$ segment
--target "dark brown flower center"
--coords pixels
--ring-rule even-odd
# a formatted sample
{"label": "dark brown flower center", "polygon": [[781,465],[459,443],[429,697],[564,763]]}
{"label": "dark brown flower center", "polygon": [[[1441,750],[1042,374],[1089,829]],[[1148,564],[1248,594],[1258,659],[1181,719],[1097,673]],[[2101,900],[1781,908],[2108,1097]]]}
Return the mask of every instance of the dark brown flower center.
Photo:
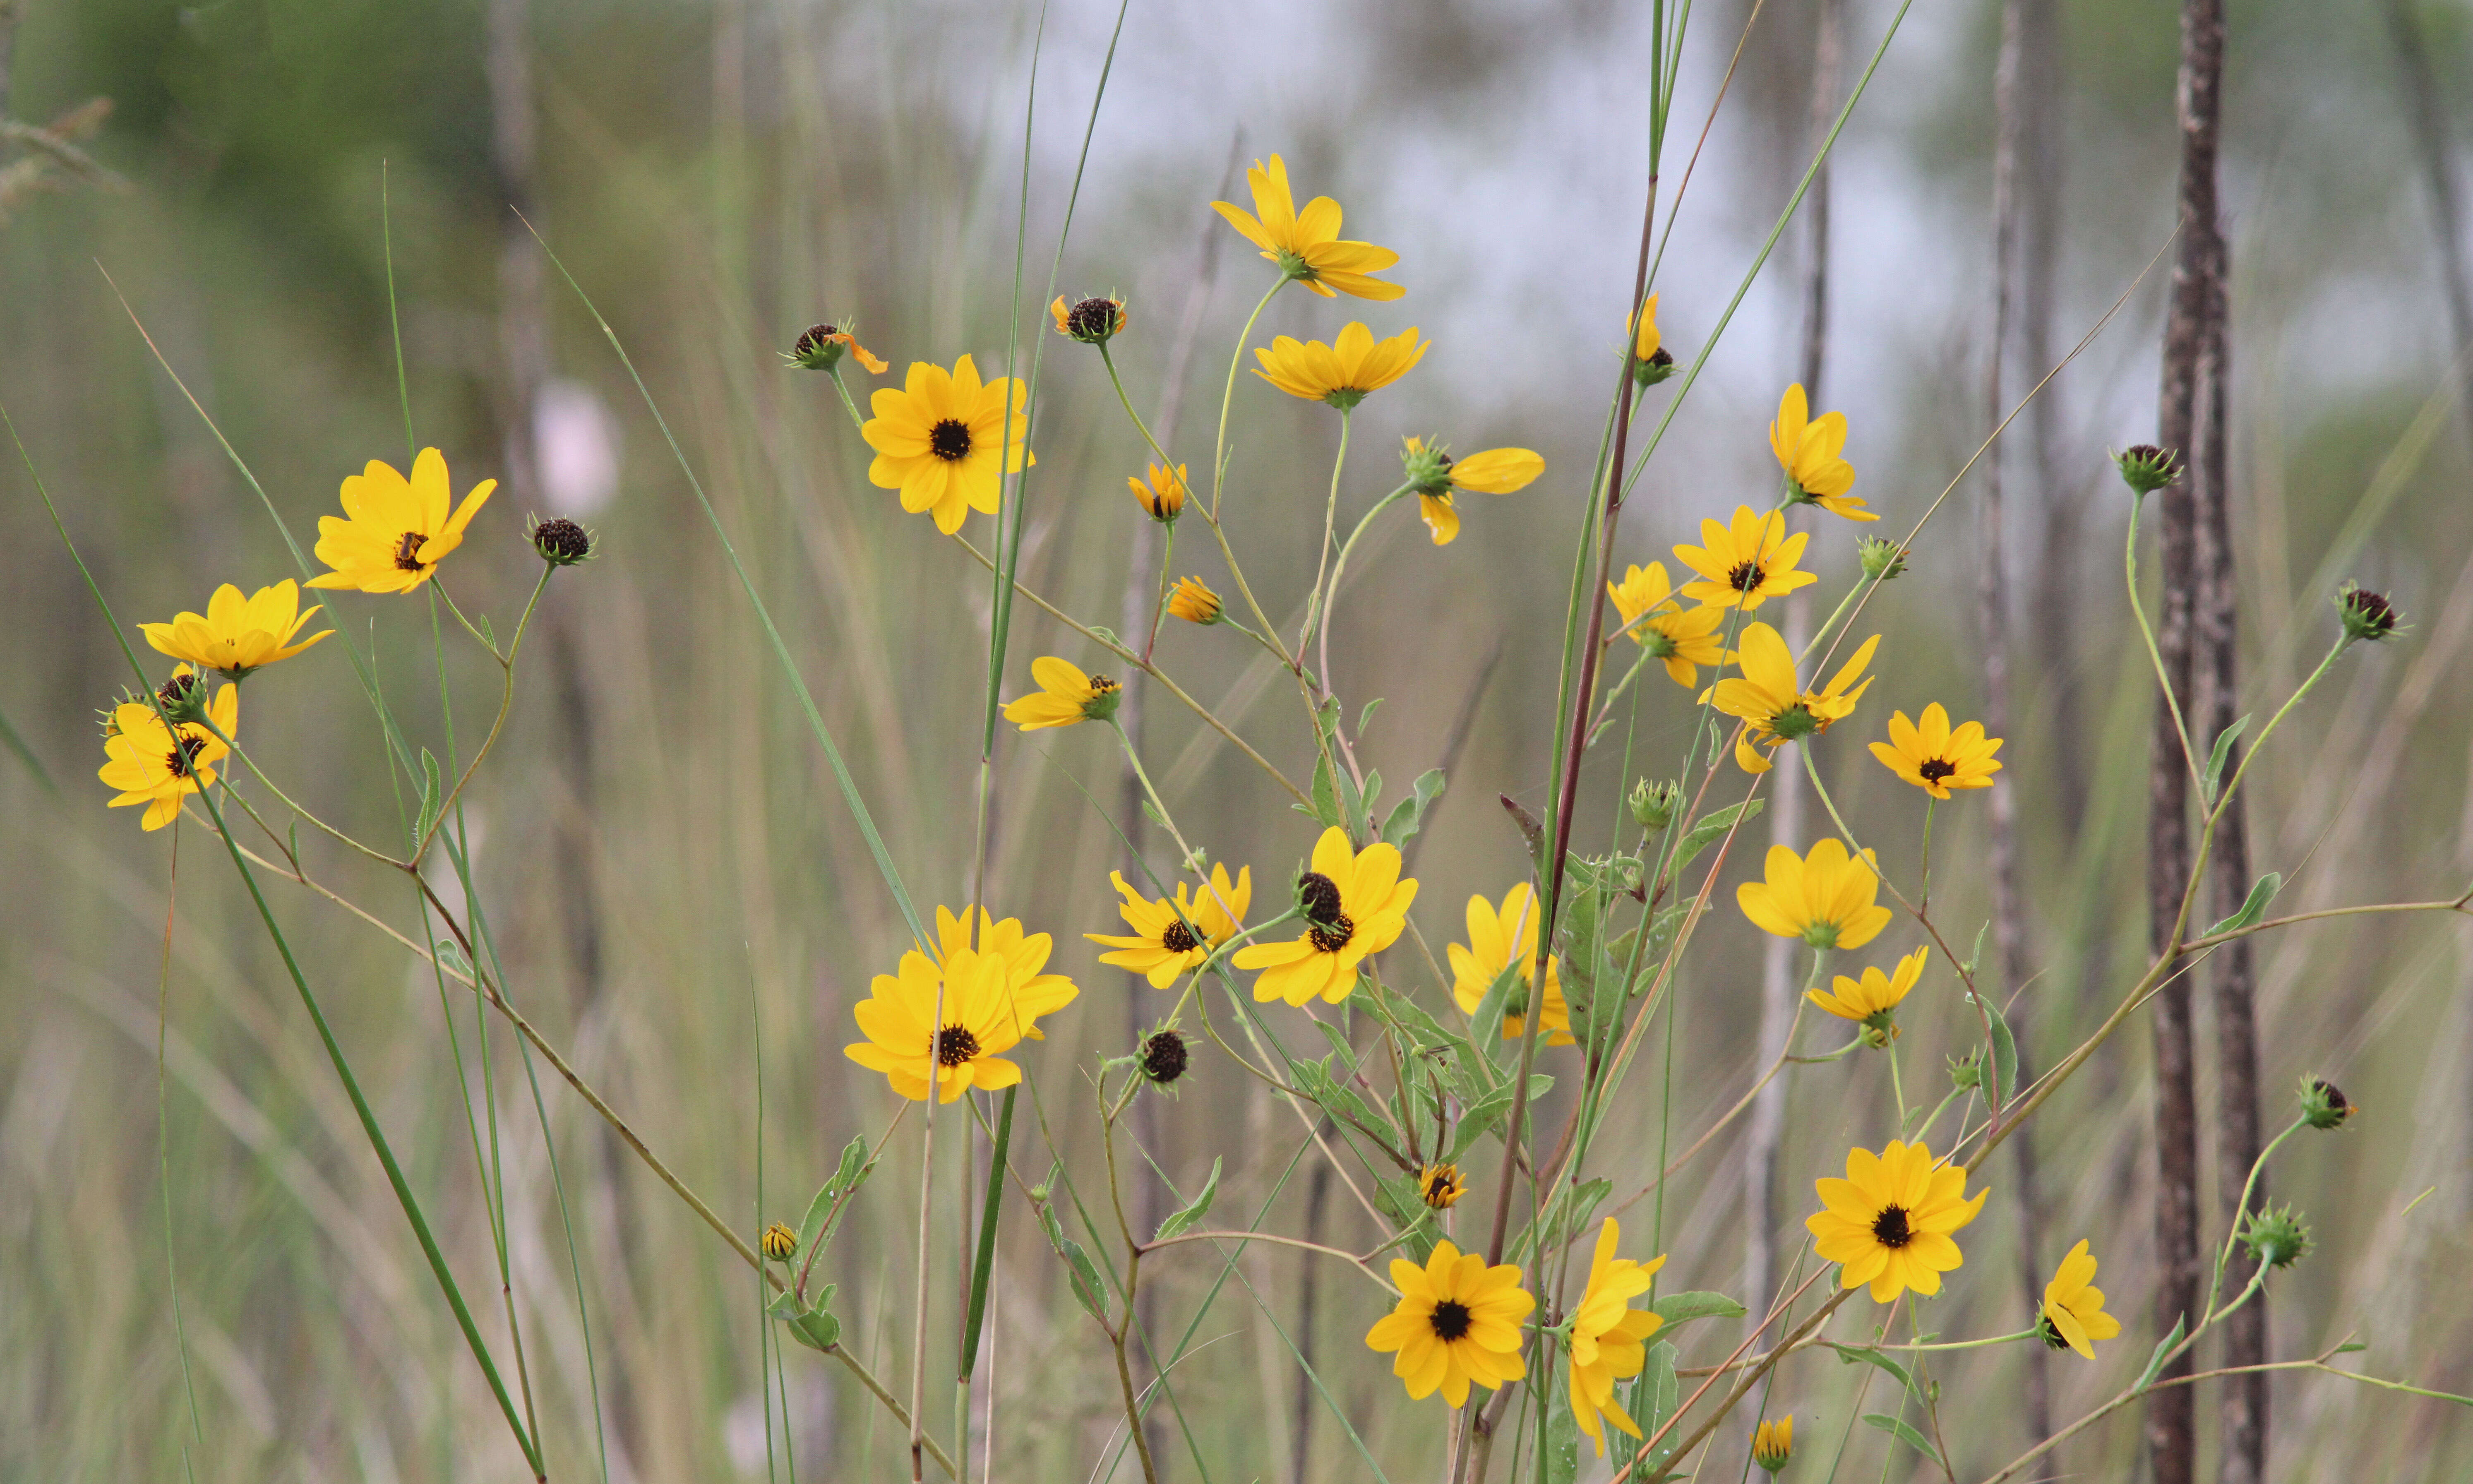
{"label": "dark brown flower center", "polygon": [[1309,939],[1318,950],[1328,953],[1338,953],[1349,944],[1354,934],[1354,924],[1351,919],[1342,913],[1331,923],[1315,923],[1309,929]]}
{"label": "dark brown flower center", "polygon": [[1907,1210],[1903,1207],[1889,1206],[1881,1212],[1873,1224],[1872,1233],[1881,1245],[1892,1249],[1900,1249],[1909,1244],[1912,1236]]}
{"label": "dark brown flower center", "polygon": [[1333,880],[1321,873],[1309,871],[1299,878],[1297,890],[1300,909],[1310,922],[1326,923],[1340,920],[1343,906],[1340,890]]}
{"label": "dark brown flower center", "polygon": [[175,778],[188,778],[192,776],[198,755],[204,749],[206,739],[193,732],[177,729],[173,734],[173,747],[166,756],[166,767]]}
{"label": "dark brown flower center", "polygon": [[1456,1300],[1444,1300],[1436,1304],[1429,1316],[1429,1323],[1436,1337],[1447,1342],[1459,1340],[1467,1335],[1472,1326],[1472,1315],[1467,1306]]}
{"label": "dark brown flower center", "polygon": [[406,531],[399,539],[396,544],[394,560],[395,566],[399,570],[420,571],[424,567],[418,555],[429,538],[420,531]]}
{"label": "dark brown flower center", "polygon": [[2063,1350],[2070,1348],[2068,1340],[2060,1334],[2049,1315],[2039,1316],[2036,1332],[2051,1349]]}
{"label": "dark brown flower center", "polygon": [[1756,560],[1746,560],[1736,564],[1729,572],[1727,580],[1730,586],[1737,591],[1748,593],[1757,589],[1764,580],[1765,574],[1761,563]]}
{"label": "dark brown flower center", "polygon": [[1927,783],[1936,783],[1955,776],[1957,770],[1955,764],[1942,758],[1932,758],[1919,765],[1918,773]]}
{"label": "dark brown flower center", "polygon": [[836,326],[830,323],[822,323],[810,327],[799,336],[794,346],[794,352],[803,356],[812,353],[839,332]]}
{"label": "dark brown flower center", "polygon": [[968,425],[961,420],[948,418],[936,422],[929,431],[928,439],[930,451],[934,456],[949,462],[958,461],[968,456],[972,446],[972,435]]}
{"label": "dark brown flower center", "polygon": [[1161,1030],[1143,1043],[1140,1065],[1145,1075],[1155,1084],[1165,1085],[1177,1081],[1188,1067],[1188,1049],[1182,1036],[1174,1030]]}
{"label": "dark brown flower center", "polygon": [[1431,1207],[1441,1207],[1450,1203],[1457,1195],[1457,1181],[1455,1172],[1448,1169],[1434,1171],[1429,1178],[1424,1195],[1425,1203]]}
{"label": "dark brown flower center", "polygon": [[203,682],[195,673],[175,674],[156,690],[156,697],[166,708],[178,706],[201,688]]}
{"label": "dark brown flower center", "polygon": [[1109,338],[1116,332],[1122,306],[1113,299],[1093,297],[1080,299],[1068,310],[1067,326],[1068,334],[1080,341],[1094,342]]}
{"label": "dark brown flower center", "polygon": [[1188,952],[1199,946],[1199,942],[1190,928],[1183,921],[1175,921],[1167,924],[1162,935],[1162,947],[1169,952],[1178,953]]}
{"label": "dark brown flower center", "polygon": [[952,1025],[940,1029],[936,1041],[936,1059],[940,1065],[950,1067],[968,1064],[979,1055],[980,1045],[974,1034],[964,1026]]}

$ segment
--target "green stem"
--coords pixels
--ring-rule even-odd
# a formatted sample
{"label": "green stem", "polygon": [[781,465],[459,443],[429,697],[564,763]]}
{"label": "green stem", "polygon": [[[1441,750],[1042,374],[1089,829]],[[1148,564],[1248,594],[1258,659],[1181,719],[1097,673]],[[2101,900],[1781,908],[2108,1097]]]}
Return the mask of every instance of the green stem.
{"label": "green stem", "polygon": [[1248,317],[1232,354],[1215,438],[1212,467],[1212,496],[1210,513],[1212,523],[1216,526],[1224,485],[1228,421],[1233,399],[1233,389],[1251,332],[1261,312],[1288,280],[1284,275],[1265,293]]}
{"label": "green stem", "polygon": [[1318,551],[1317,571],[1309,596],[1297,652],[1302,656],[1309,640],[1316,632],[1318,615],[1324,641],[1317,662],[1326,694],[1333,689],[1329,672],[1327,647],[1329,596],[1324,586],[1333,557],[1335,533],[1336,501],[1349,448],[1354,409],[1341,407],[1342,426],[1327,496],[1325,524]]}
{"label": "green stem", "polygon": [[2125,542],[2125,567],[2129,604],[2176,730],[2186,765],[2190,768],[2194,781],[2203,782],[2188,728],[2160,655],[2160,650],[2141,600],[2137,573],[2137,538],[2144,500],[2142,496],[2133,500]]}
{"label": "green stem", "polygon": [[2230,780],[2224,784],[2221,795],[2214,803],[2209,815],[2210,826],[2221,819],[2249,768],[2264,750],[2267,742],[2293,709],[2315,686],[2351,641],[2341,635],[2319,664],[2279,708],[2251,744]]}
{"label": "green stem", "polygon": [[2241,1228],[2259,1177],[2269,1161],[2280,1145],[2307,1123],[2306,1118],[2297,1118],[2268,1143],[2250,1166],[2230,1222],[2226,1236],[2215,1261],[2205,1307],[2211,1311],[2220,1293],[2223,1276],[2241,1233]]}
{"label": "green stem", "polygon": [[842,378],[839,365],[828,368],[828,374],[854,428],[863,438],[866,419],[861,414]]}

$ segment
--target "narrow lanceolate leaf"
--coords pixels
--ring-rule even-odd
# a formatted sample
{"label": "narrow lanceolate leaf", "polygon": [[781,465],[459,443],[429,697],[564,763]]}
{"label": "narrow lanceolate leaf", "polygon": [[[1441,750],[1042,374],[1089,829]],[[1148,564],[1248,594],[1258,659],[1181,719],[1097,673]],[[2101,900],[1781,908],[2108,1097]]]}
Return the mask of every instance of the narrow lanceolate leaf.
{"label": "narrow lanceolate leaf", "polygon": [[1651,1306],[1668,1327],[1706,1318],[1739,1319],[1747,1313],[1744,1305],[1720,1293],[1706,1291],[1685,1291],[1658,1297]]}
{"label": "narrow lanceolate leaf", "polygon": [[443,796],[440,770],[435,758],[424,747],[420,754],[422,784],[416,819],[415,841],[426,838],[441,809]]}
{"label": "narrow lanceolate leaf", "polygon": [[1661,884],[1672,881],[1694,857],[1736,825],[1739,818],[1747,823],[1765,808],[1765,800],[1756,799],[1714,810],[1694,821],[1686,831],[1661,877]]}
{"label": "narrow lanceolate leaf", "polygon": [[2263,918],[2266,908],[2281,887],[2281,874],[2270,872],[2256,882],[2240,909],[2234,914],[2209,926],[2201,936],[2212,936],[2221,933],[2240,930],[2253,925]]}
{"label": "narrow lanceolate leaf", "polygon": [[1066,1234],[1051,1209],[1042,1204],[1039,1208],[1039,1217],[1053,1248],[1068,1264],[1069,1282],[1075,1299],[1094,1319],[1107,1323],[1108,1305],[1104,1289],[1096,1266],[1081,1245]]}
{"label": "narrow lanceolate leaf", "polygon": [[1920,1393],[1907,1369],[1876,1349],[1844,1346],[1825,1341],[1837,1353],[1843,1363],[1850,1364],[1861,1362],[1868,1363],[1883,1370],[1895,1378],[1903,1389],[1922,1400]]}
{"label": "narrow lanceolate leaf", "polygon": [[1864,1414],[1862,1421],[1869,1425],[1890,1432],[1909,1444],[1937,1465],[1940,1456],[1928,1440],[1911,1425],[1897,1418],[1885,1414]]}
{"label": "narrow lanceolate leaf", "polygon": [[2233,746],[2251,719],[2246,713],[2217,737],[2203,778],[2202,794],[2205,802],[2212,804],[2217,795],[2221,778],[2226,767]]}
{"label": "narrow lanceolate leaf", "polygon": [[2175,1323],[2165,1338],[2159,1342],[2135,1385],[2130,1389],[2134,1392],[2144,1391],[2154,1381],[2166,1363],[2171,1352],[2181,1342],[2186,1323],[2186,1315],[2176,1317]]}
{"label": "narrow lanceolate leaf", "polygon": [[1445,778],[1441,769],[1432,769],[1422,775],[1412,783],[1410,795],[1400,800],[1392,808],[1381,828],[1381,839],[1397,848],[1404,848],[1422,826],[1423,817],[1433,802],[1444,791]]}
{"label": "narrow lanceolate leaf", "polygon": [[829,1242],[833,1226],[837,1226],[840,1216],[832,1210],[838,1201],[847,1211],[847,1195],[868,1177],[874,1166],[867,1157],[868,1147],[864,1137],[855,1137],[844,1148],[835,1173],[819,1188],[803,1217],[799,1231],[799,1253],[804,1260],[821,1242]]}
{"label": "narrow lanceolate leaf", "polygon": [[1171,1214],[1163,1222],[1154,1240],[1164,1242],[1199,1225],[1211,1209],[1221,1175],[1221,1160],[1214,1158],[1212,1167],[1204,1186],[1192,1202]]}
{"label": "narrow lanceolate leaf", "polygon": [[1996,1098],[2004,1103],[2017,1093],[2017,1050],[2014,1038],[1997,1003],[1988,995],[1981,999],[1990,1020]]}

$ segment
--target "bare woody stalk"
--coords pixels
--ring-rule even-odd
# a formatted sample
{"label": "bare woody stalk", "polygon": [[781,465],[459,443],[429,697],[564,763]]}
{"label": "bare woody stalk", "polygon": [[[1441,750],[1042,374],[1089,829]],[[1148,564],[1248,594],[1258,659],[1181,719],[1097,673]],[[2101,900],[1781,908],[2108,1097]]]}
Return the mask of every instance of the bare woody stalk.
{"label": "bare woody stalk", "polygon": [[[2029,226],[2019,178],[2026,128],[2025,65],[2031,12],[2049,9],[2050,0],[2004,0],[1995,82],[1996,134],[1993,176],[1994,277],[1993,325],[1986,378],[1987,423],[1997,425],[2004,417],[2005,379],[2018,296],[2020,265]],[[1983,664],[1983,723],[1988,734],[2011,734],[2010,626],[2011,595],[2005,526],[2004,449],[1996,446],[1986,459],[1981,523],[1982,541],[1977,592]],[[2030,978],[2024,903],[2018,880],[2018,827],[2014,774],[2004,773],[1988,791],[1988,860],[2000,993],[2016,995]],[[2015,1140],[2015,1200],[2020,1215],[2021,1277],[2029,1309],[2039,1301],[2038,1208],[2034,1140],[2030,1134]],[[2042,1352],[2030,1350],[2025,1363],[2023,1408],[2029,1436],[2041,1438],[2052,1432],[2048,1371]],[[2030,1041],[2016,1046],[2016,1085],[2032,1080]]]}
{"label": "bare woody stalk", "polygon": [[[2223,24],[2221,0],[2183,0],[2176,108],[2181,147],[2178,234],[2164,345],[2157,437],[2167,448],[2189,449],[2196,429],[2207,331],[2222,260],[2216,191]],[[2155,994],[2153,1019],[2157,1164],[2155,1319],[2158,1331],[2168,1330],[2195,1309],[2198,1276],[2197,1120],[2191,997],[2186,977],[2168,973]],[[2188,789],[2192,770],[2166,698],[2159,698],[2152,725],[2148,876],[2150,948],[2165,959],[2173,955],[2192,866]],[[2167,685],[2178,696],[2192,693],[2198,511],[2187,488],[2167,487],[2155,495],[2162,505],[2162,598],[2157,646]],[[2146,1439],[2154,1484],[2194,1484],[2196,1462],[2194,1398],[2186,1386],[2158,1390],[2147,1405]],[[2164,1379],[2188,1373],[2187,1352],[2165,1367]]]}

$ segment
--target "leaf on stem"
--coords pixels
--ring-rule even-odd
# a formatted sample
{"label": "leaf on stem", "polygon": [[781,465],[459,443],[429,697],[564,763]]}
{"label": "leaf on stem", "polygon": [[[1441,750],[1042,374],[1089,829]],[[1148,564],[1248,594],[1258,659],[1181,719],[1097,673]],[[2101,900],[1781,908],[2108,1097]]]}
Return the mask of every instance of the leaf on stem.
{"label": "leaf on stem", "polygon": [[783,1322],[796,1342],[821,1352],[828,1350],[837,1343],[840,1330],[839,1320],[828,1310],[836,1286],[828,1284],[821,1289],[812,1303],[804,1305],[795,1292],[786,1290],[775,1296],[767,1305],[767,1312]]}
{"label": "leaf on stem", "polygon": [[1422,826],[1423,817],[1433,802],[1445,791],[1445,777],[1441,769],[1432,769],[1418,778],[1411,786],[1411,793],[1394,805],[1381,828],[1381,839],[1397,848],[1404,848]]}
{"label": "leaf on stem", "polygon": [[2186,1315],[2176,1317],[2175,1323],[2165,1338],[2158,1343],[2142,1374],[2131,1389],[2133,1393],[2142,1392],[2149,1388],[2160,1373],[2173,1349],[2180,1343],[2186,1324]]}
{"label": "leaf on stem", "polygon": [[1898,1381],[1903,1390],[1921,1400],[1921,1394],[1908,1370],[1876,1349],[1844,1346],[1823,1340],[1845,1364],[1868,1363],[1885,1371]]}
{"label": "leaf on stem", "polygon": [[2210,806],[2215,802],[2221,778],[2226,767],[2233,746],[2252,718],[2245,713],[2217,736],[2202,780],[2202,801]]}
{"label": "leaf on stem", "polygon": [[1065,1233],[1050,1206],[1043,1203],[1037,1207],[1038,1216],[1052,1247],[1068,1264],[1070,1286],[1076,1300],[1093,1318],[1106,1326],[1108,1307],[1105,1291],[1095,1265],[1081,1245]]}
{"label": "leaf on stem", "polygon": [[2200,936],[2207,937],[2249,927],[2261,920],[2267,907],[2280,889],[2282,877],[2280,873],[2270,872],[2259,878],[2239,910],[2209,927]]}
{"label": "leaf on stem", "polygon": [[1154,1242],[1164,1242],[1197,1226],[1208,1213],[1214,1199],[1221,1173],[1221,1161],[1215,1157],[1211,1172],[1204,1186],[1192,1202],[1165,1218],[1158,1230]]}
{"label": "leaf on stem", "polygon": [[1885,1414],[1864,1414],[1861,1420],[1866,1424],[1882,1430],[1890,1432],[1915,1448],[1936,1465],[1941,1462],[1937,1451],[1920,1432],[1901,1419]]}
{"label": "leaf on stem", "polygon": [[1741,1319],[1747,1313],[1744,1305],[1723,1294],[1710,1291],[1684,1291],[1659,1297],[1652,1302],[1651,1308],[1669,1327],[1706,1318]]}
{"label": "leaf on stem", "polygon": [[1759,815],[1765,806],[1765,801],[1758,798],[1712,811],[1696,820],[1687,829],[1660,879],[1660,886],[1672,882],[1693,858],[1736,825],[1739,818],[1745,823]]}

